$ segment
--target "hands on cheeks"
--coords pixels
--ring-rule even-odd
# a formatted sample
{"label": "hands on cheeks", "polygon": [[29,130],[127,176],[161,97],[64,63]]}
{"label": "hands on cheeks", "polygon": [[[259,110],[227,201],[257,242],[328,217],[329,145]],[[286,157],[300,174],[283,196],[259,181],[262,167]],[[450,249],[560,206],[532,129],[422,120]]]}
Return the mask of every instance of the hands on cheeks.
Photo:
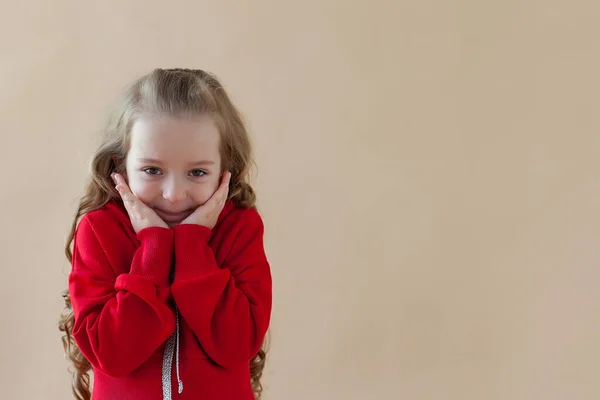
{"label": "hands on cheeks", "polygon": [[204,226],[210,229],[213,229],[224,206],[228,197],[229,191],[229,185],[231,177],[231,173],[227,171],[222,176],[220,185],[213,195],[209,199],[207,202],[197,208],[194,212],[181,222],[181,224],[195,224]]}
{"label": "hands on cheeks", "polygon": [[[121,197],[134,229],[136,233],[148,227],[159,227],[168,228],[168,225],[149,207],[133,194],[122,176],[114,172],[111,176]],[[224,206],[228,197],[231,173],[227,171],[223,174],[220,185],[207,202],[197,208],[194,212],[181,222],[181,224],[195,224],[204,226],[210,229],[213,229]]]}
{"label": "hands on cheeks", "polygon": [[168,228],[167,224],[149,207],[133,194],[122,176],[117,173],[113,173],[111,176],[113,180],[116,184],[116,188],[121,197],[134,229],[136,233],[148,227],[161,227]]}

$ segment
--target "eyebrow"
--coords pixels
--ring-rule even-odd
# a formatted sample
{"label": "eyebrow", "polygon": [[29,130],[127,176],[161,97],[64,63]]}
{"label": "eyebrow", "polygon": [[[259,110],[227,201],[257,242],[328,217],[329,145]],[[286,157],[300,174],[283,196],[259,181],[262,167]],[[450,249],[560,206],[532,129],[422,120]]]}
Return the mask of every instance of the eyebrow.
{"label": "eyebrow", "polygon": [[[188,165],[193,166],[208,166],[213,165],[216,163],[214,161],[208,160],[202,160],[194,162],[188,164]],[[140,162],[144,163],[153,164],[157,164],[159,165],[163,163],[160,160],[152,158],[138,158],[137,160]]]}

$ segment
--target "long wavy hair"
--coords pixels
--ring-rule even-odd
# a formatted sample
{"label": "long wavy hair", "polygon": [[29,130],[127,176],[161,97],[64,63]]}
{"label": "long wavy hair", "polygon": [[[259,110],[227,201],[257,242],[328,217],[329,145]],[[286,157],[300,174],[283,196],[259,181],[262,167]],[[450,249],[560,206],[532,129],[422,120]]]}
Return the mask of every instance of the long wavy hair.
{"label": "long wavy hair", "polygon": [[[143,115],[165,114],[175,117],[184,117],[207,114],[212,116],[221,134],[220,149],[223,171],[227,170],[232,173],[228,198],[241,207],[256,208],[256,195],[249,182],[252,160],[251,144],[242,117],[215,76],[202,70],[179,69],[156,69],[137,80],[127,89],[116,103],[106,125],[102,142],[92,160],[90,179],[76,211],[65,246],[67,260],[72,263],[72,245],[78,223],[82,216],[102,207],[110,201],[119,197],[110,176],[115,171],[123,173],[131,129],[136,119]],[[75,320],[68,290],[63,293],[65,306],[59,320],[59,329],[63,332],[62,341],[67,358],[73,362],[72,392],[77,400],[87,400],[91,398],[90,372],[91,365],[81,352],[72,335]],[[266,361],[266,342],[250,362],[251,385],[256,399],[260,399],[263,388],[260,381]]]}

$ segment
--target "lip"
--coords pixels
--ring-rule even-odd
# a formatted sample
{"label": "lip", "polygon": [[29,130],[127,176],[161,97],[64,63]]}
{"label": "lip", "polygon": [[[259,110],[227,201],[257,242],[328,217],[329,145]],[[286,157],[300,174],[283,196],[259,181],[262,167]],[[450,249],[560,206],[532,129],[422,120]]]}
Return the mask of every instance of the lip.
{"label": "lip", "polygon": [[189,210],[184,211],[180,212],[172,212],[156,208],[155,211],[165,222],[178,222],[188,217],[191,213]]}

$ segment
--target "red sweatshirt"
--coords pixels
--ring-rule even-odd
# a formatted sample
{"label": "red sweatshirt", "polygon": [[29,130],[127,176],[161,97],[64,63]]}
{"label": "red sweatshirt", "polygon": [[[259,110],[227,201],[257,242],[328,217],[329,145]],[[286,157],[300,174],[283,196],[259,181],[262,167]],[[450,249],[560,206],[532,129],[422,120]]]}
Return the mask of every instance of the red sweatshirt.
{"label": "red sweatshirt", "polygon": [[[179,225],[171,229],[155,227],[145,228],[136,235],[122,203],[118,201],[85,215],[80,222],[75,235],[72,269],[68,280],[75,319],[73,335],[81,351],[94,367],[93,400],[131,399],[150,400],[169,398],[184,400],[249,400],[253,399],[250,381],[249,362],[260,348],[270,322],[272,295],[271,271],[263,246],[263,223],[256,210],[239,208],[228,201],[213,230],[197,225]],[[178,373],[184,390],[178,394]],[[169,342],[175,350],[165,349]]]}

